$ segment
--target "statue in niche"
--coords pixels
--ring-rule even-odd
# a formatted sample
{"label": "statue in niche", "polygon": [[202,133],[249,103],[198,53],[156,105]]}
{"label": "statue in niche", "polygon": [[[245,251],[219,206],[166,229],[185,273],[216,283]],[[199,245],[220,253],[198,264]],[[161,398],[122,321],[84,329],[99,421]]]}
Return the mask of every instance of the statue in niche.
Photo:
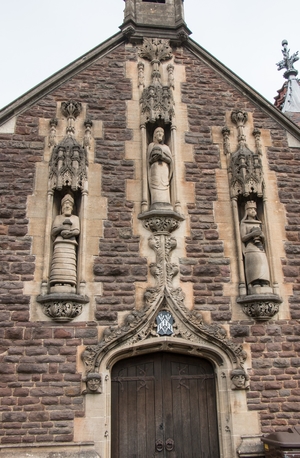
{"label": "statue in niche", "polygon": [[247,384],[249,377],[245,372],[243,369],[239,368],[237,369],[232,370],[230,376],[232,384],[232,389],[235,390],[242,390],[249,389],[249,387]]}
{"label": "statue in niche", "polygon": [[102,382],[101,375],[98,373],[90,372],[90,374],[89,372],[84,380],[86,383],[86,389],[81,393],[84,394],[101,394],[102,392]]}
{"label": "statue in niche", "polygon": [[153,136],[153,141],[148,148],[148,183],[150,192],[151,202],[150,209],[173,209],[171,204],[170,185],[173,173],[173,160],[171,152],[168,146],[164,144],[164,129],[160,127],[155,129]]}
{"label": "statue in niche", "polygon": [[252,201],[248,201],[245,206],[245,215],[241,221],[240,228],[244,259],[246,281],[249,294],[259,294],[259,292],[272,292],[271,288],[268,288],[270,284],[270,277],[268,261],[264,247],[264,243],[265,237],[262,231],[262,223],[258,220],[256,202]]}
{"label": "statue in niche", "polygon": [[61,199],[62,214],[57,216],[56,217],[52,226],[53,248],[53,253],[50,276],[50,282],[51,292],[75,292],[77,281],[77,238],[80,233],[80,226],[78,216],[72,214],[74,205],[74,199],[69,193]]}

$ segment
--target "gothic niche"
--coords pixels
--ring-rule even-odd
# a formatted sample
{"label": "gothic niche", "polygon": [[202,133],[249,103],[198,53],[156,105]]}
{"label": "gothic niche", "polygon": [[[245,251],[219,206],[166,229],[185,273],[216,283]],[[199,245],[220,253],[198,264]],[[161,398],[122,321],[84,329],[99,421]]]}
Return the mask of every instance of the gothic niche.
{"label": "gothic niche", "polygon": [[167,212],[169,217],[172,213],[180,214],[180,203],[178,198],[176,178],[176,148],[177,142],[176,135],[175,106],[173,92],[175,84],[174,75],[174,66],[170,63],[165,67],[165,71],[161,72],[163,63],[173,58],[173,53],[168,40],[145,38],[143,44],[139,50],[140,58],[150,61],[151,69],[151,80],[146,85],[144,67],[150,63],[138,62],[138,82],[140,90],[140,102],[143,172],[143,183],[141,208],[143,214],[150,212],[154,217],[158,212],[161,217],[163,212]]}
{"label": "gothic niche", "polygon": [[[61,108],[62,114],[67,120],[66,136],[60,143],[56,145],[56,131],[57,121],[51,119],[50,124],[49,146],[53,148],[49,166],[48,192],[44,263],[43,270],[43,277],[41,295],[36,299],[43,306],[43,312],[49,317],[56,321],[69,321],[81,314],[82,308],[89,300],[84,294],[84,273],[82,269],[82,259],[84,251],[84,229],[82,228],[81,217],[86,206],[87,188],[87,154],[85,146],[81,146],[75,137],[75,121],[81,111],[81,104],[73,101],[62,103]],[[90,120],[85,126],[91,128]]]}
{"label": "gothic niche", "polygon": [[236,125],[238,132],[238,147],[236,153],[231,153],[229,140],[230,132],[227,127],[223,129],[224,149],[227,159],[229,182],[237,244],[239,275],[239,297],[237,301],[243,308],[244,313],[258,320],[267,320],[273,317],[279,310],[279,305],[282,301],[278,294],[278,286],[274,276],[274,269],[272,264],[271,247],[269,232],[269,221],[267,215],[268,204],[265,194],[265,186],[262,163],[262,148],[259,129],[255,129],[253,133],[256,147],[252,152],[247,145],[244,127],[248,120],[248,114],[239,110],[231,113],[231,121]]}
{"label": "gothic niche", "polygon": [[150,210],[154,210],[158,209],[162,210],[166,209],[173,210],[173,207],[171,203],[171,183],[173,176],[173,167],[174,169],[173,158],[169,146],[164,143],[165,136],[165,132],[162,127],[158,127],[154,130],[153,137],[153,141],[149,144],[147,154],[147,168],[148,184],[150,196]]}

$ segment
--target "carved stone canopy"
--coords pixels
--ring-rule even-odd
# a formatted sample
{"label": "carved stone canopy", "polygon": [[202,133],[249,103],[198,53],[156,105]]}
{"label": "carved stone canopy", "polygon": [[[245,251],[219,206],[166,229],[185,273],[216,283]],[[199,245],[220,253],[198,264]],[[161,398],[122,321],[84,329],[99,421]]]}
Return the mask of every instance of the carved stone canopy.
{"label": "carved stone canopy", "polygon": [[252,194],[256,194],[258,197],[262,197],[264,193],[264,183],[261,158],[259,154],[251,151],[246,144],[240,144],[238,150],[232,155],[228,171],[230,176],[230,185],[231,197],[237,197],[240,195],[246,197]]}
{"label": "carved stone canopy", "polygon": [[67,135],[60,143],[54,147],[49,165],[49,177],[51,189],[61,190],[64,187],[69,187],[74,191],[83,189],[84,183],[87,179],[87,165],[88,167],[87,154],[85,148],[81,146],[73,136]]}
{"label": "carved stone canopy", "polygon": [[167,124],[172,122],[172,120],[175,114],[174,105],[173,93],[171,88],[167,86],[156,85],[152,84],[143,90],[142,96],[140,101],[141,105],[141,109],[142,117],[144,122],[149,122],[154,123],[156,120],[161,119]]}
{"label": "carved stone canopy", "polygon": [[245,125],[248,120],[248,113],[241,110],[236,110],[231,113],[231,121],[236,125],[238,134],[238,146],[235,153],[231,153],[229,137],[230,137],[230,131],[226,126],[222,130],[224,141],[224,149],[228,162],[228,170],[231,198],[236,198],[239,196],[247,197],[252,194],[262,197],[264,194],[264,181],[261,155],[262,157],[262,149],[260,139],[260,133],[259,129],[254,129],[253,134],[255,141],[256,147],[255,151],[251,151],[247,145],[245,131]]}

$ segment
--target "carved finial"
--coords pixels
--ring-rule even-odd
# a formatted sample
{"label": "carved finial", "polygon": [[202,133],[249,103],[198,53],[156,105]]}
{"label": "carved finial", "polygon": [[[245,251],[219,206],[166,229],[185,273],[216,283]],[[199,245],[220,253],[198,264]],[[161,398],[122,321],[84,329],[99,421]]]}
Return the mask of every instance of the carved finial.
{"label": "carved finial", "polygon": [[74,120],[78,117],[82,110],[82,106],[80,102],[68,101],[70,102],[62,102],[61,107],[61,111],[64,117],[68,118],[68,125],[66,129],[66,133],[70,136],[74,135],[75,131]]}
{"label": "carved finial", "polygon": [[253,132],[253,136],[255,137],[255,141],[257,153],[260,155],[262,155],[261,135],[261,131],[257,128],[255,128]]}
{"label": "carved finial", "polygon": [[85,132],[83,140],[83,146],[85,147],[89,147],[91,146],[92,134],[91,129],[93,124],[92,120],[88,119],[86,119],[86,121],[84,123],[85,128]]}
{"label": "carved finial", "polygon": [[168,74],[169,86],[170,88],[171,86],[174,90],[175,85],[174,78],[174,66],[171,64],[170,63],[167,67]]}
{"label": "carved finial", "polygon": [[50,128],[49,143],[48,144],[50,148],[54,146],[56,146],[56,129],[58,122],[56,118],[52,118],[49,123],[50,124]]}
{"label": "carved finial", "polygon": [[282,44],[283,48],[282,50],[283,58],[284,59],[279,62],[275,64],[278,66],[278,71],[283,69],[285,68],[286,70],[283,76],[287,79],[292,75],[297,77],[298,71],[294,68],[293,64],[297,61],[299,60],[298,53],[298,51],[290,56],[290,51],[288,48],[288,41],[283,39]]}
{"label": "carved finial", "polygon": [[229,140],[230,134],[230,129],[226,126],[222,129],[222,133],[224,142],[224,151],[225,155],[229,154],[231,153],[230,148],[230,144]]}
{"label": "carved finial", "polygon": [[70,101],[68,102],[62,102],[61,106],[61,110],[64,117],[69,118],[67,119],[71,118],[75,120],[79,115],[81,113],[82,107],[81,103],[79,102]]}
{"label": "carved finial", "polygon": [[166,60],[170,60],[173,55],[172,48],[171,48],[168,40],[164,39],[158,39],[144,38],[143,44],[139,50],[139,56],[150,61],[157,60],[161,62]]}
{"label": "carved finial", "polygon": [[145,87],[145,82],[144,67],[144,63],[140,61],[138,63],[138,86],[141,87],[139,86]]}
{"label": "carved finial", "polygon": [[248,119],[248,115],[247,113],[240,110],[239,110],[232,112],[231,117],[232,122],[238,127],[244,126],[242,127],[244,127]]}
{"label": "carved finial", "polygon": [[238,140],[240,144],[246,144],[246,138],[244,132],[244,127],[248,119],[248,115],[247,113],[240,110],[238,110],[232,112],[231,117],[232,122],[237,126],[238,132]]}

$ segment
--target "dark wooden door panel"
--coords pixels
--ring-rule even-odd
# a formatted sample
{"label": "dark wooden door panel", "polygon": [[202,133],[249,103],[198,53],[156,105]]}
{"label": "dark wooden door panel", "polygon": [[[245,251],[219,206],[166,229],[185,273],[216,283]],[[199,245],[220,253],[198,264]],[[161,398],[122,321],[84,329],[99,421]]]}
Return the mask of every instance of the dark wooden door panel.
{"label": "dark wooden door panel", "polygon": [[219,454],[214,371],[212,365],[204,359],[182,355],[175,355],[168,353],[155,353],[153,354],[122,360],[115,365],[112,372],[112,458],[218,458]]}

